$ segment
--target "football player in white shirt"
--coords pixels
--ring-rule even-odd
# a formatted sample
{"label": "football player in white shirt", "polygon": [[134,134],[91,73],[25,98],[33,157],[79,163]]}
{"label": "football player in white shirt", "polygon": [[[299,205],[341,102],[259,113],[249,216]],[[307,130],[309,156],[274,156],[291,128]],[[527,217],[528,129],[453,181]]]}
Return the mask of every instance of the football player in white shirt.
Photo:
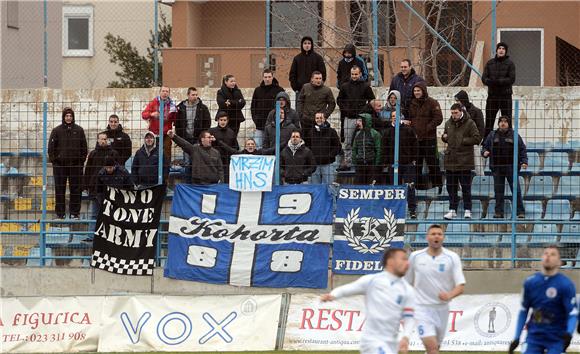
{"label": "football player in white shirt", "polygon": [[[366,275],[349,284],[338,287],[328,294],[321,295],[321,301],[331,301],[342,297],[365,294],[366,319],[365,326],[361,334],[360,347],[360,352],[364,354],[385,354],[408,353],[409,337],[415,327],[413,318],[415,302],[415,292],[403,277],[409,267],[408,255],[404,249],[389,248],[383,256],[384,272]],[[403,335],[399,343],[397,340],[401,319],[403,320]]]}
{"label": "football player in white shirt", "polygon": [[427,248],[412,253],[409,260],[410,266],[405,278],[414,287],[416,294],[416,300],[415,319],[417,323],[417,330],[425,347],[427,354],[437,354],[447,330],[448,314],[448,302],[464,292],[465,281],[459,256],[454,252],[443,247],[444,235],[442,227],[438,225],[431,225],[427,231],[426,239],[428,244]]}

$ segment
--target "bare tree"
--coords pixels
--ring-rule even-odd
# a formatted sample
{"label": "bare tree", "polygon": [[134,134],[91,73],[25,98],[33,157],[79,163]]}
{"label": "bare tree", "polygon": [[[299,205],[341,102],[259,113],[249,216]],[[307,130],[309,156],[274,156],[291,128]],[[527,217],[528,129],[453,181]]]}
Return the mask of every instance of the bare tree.
{"label": "bare tree", "polygon": [[[467,64],[449,50],[449,43],[468,61],[472,61],[476,44],[477,32],[483,22],[490,15],[491,11],[479,19],[472,18],[471,1],[430,0],[425,2],[406,2],[415,8],[446,41],[442,41],[430,33],[428,28],[400,1],[390,0],[381,0],[377,2],[379,8],[377,21],[387,25],[377,34],[380,39],[379,44],[380,51],[386,54],[384,63],[386,76],[395,74],[391,51],[404,47],[406,57],[412,58],[414,53],[418,52],[417,70],[436,86],[450,86],[467,83]],[[342,1],[343,21],[331,21],[321,15],[322,2],[297,0],[284,2],[288,8],[280,12],[273,1],[272,16],[281,26],[280,32],[298,37],[308,26],[317,23],[318,34],[332,32],[333,41],[319,35],[320,51],[330,69],[336,71],[337,62],[331,62],[331,58],[339,57],[345,43],[353,43],[372,59],[373,45],[372,7],[371,0],[360,0]],[[385,38],[389,38],[388,30],[391,24],[396,27],[398,48],[391,47]],[[380,76],[376,82],[383,83]],[[336,22],[346,24],[340,26]]]}

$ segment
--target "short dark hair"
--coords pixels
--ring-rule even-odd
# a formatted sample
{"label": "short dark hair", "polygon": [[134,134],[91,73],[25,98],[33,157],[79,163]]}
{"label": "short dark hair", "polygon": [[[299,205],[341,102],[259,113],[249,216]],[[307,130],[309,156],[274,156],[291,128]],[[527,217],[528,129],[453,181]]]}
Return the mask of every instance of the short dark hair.
{"label": "short dark hair", "polygon": [[434,228],[437,228],[443,230],[443,227],[439,224],[433,224],[429,226],[427,230],[427,232],[428,234],[430,230]]}
{"label": "short dark hair", "polygon": [[104,166],[115,166],[117,165],[117,161],[113,157],[109,156],[105,159],[103,167]]}
{"label": "short dark hair", "polygon": [[196,91],[197,91],[197,88],[193,87],[189,87],[187,90],[187,92],[188,96],[191,92]]}
{"label": "short dark hair", "polygon": [[404,252],[404,253],[408,252],[404,249],[402,248],[391,248],[393,247],[389,248],[384,252],[382,259],[382,264],[386,269],[386,264],[388,260],[388,259],[393,258],[395,254],[399,252]]}
{"label": "short dark hair", "polygon": [[407,62],[410,68],[412,65],[412,63],[410,59],[406,58],[404,59],[402,59],[401,62]]}
{"label": "short dark hair", "polygon": [[311,75],[311,78],[315,76],[316,75],[321,75],[323,74],[319,71],[313,71]]}
{"label": "short dark hair", "polygon": [[101,134],[102,135],[108,136],[106,131],[102,131],[98,133],[97,136],[98,138]]}
{"label": "short dark hair", "polygon": [[272,70],[268,68],[267,68],[263,70],[262,74],[264,74],[269,73],[274,74]]}
{"label": "short dark hair", "polygon": [[460,110],[462,109],[462,105],[459,103],[455,103],[451,106],[450,110]]}
{"label": "short dark hair", "polygon": [[212,134],[207,130],[202,130],[199,135],[199,140],[201,143],[201,138],[207,134],[210,135]]}
{"label": "short dark hair", "polygon": [[109,119],[114,118],[116,118],[118,121],[119,119],[118,115],[114,114],[112,114],[109,116]]}
{"label": "short dark hair", "polygon": [[298,129],[293,129],[291,133],[291,135],[295,133],[299,133],[301,138],[302,136],[302,134],[300,130]]}
{"label": "short dark hair", "polygon": [[362,72],[362,70],[359,66],[355,65],[354,64],[351,68],[351,72],[353,70],[358,70]]}

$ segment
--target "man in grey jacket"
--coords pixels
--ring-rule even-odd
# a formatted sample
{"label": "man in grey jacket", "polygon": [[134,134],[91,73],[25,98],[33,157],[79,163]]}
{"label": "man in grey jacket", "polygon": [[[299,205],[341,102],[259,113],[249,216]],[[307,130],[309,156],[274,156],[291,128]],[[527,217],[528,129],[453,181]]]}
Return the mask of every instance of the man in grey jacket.
{"label": "man in grey jacket", "polygon": [[174,131],[170,130],[167,135],[191,157],[192,177],[192,184],[212,184],[219,183],[224,181],[224,171],[220,153],[210,145],[216,139],[207,131],[200,132],[200,144],[193,145],[186,140],[176,135]]}

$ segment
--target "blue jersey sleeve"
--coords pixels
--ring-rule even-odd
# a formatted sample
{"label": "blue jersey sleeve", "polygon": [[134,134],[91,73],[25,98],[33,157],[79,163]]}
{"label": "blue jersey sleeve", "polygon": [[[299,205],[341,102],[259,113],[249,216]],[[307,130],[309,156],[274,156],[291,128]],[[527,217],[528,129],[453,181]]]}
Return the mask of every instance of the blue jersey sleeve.
{"label": "blue jersey sleeve", "polygon": [[521,308],[518,317],[514,339],[519,340],[520,337],[526,322],[530,306],[530,302],[529,297],[527,286],[531,278],[527,278],[523,285],[522,295]]}
{"label": "blue jersey sleeve", "polygon": [[568,316],[567,327],[567,333],[572,334],[574,331],[576,324],[577,319],[578,321],[578,309],[576,295],[576,291],[574,283],[570,281],[562,298],[564,307],[566,312]]}

